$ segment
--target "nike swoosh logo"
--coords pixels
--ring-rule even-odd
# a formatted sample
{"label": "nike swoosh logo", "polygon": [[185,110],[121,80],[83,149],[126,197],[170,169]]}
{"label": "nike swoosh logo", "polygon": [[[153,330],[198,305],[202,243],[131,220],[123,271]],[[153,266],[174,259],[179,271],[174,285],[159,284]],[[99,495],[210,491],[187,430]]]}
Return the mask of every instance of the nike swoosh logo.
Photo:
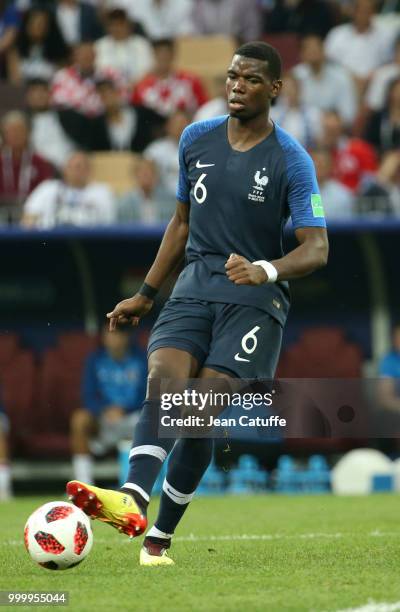
{"label": "nike swoosh logo", "polygon": [[250,362],[250,360],[245,358],[241,358],[239,355],[239,353],[237,353],[234,357],[235,360],[238,361],[246,362]]}
{"label": "nike swoosh logo", "polygon": [[196,168],[199,168],[197,169],[208,167],[215,166],[215,164],[201,164],[199,159],[196,164]]}

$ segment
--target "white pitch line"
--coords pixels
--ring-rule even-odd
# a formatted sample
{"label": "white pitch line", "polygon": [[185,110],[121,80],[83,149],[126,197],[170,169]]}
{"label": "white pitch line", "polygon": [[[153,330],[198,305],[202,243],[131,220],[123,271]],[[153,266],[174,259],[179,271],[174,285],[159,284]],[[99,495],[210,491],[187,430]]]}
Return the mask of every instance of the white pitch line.
{"label": "white pitch line", "polygon": [[348,608],[337,611],[338,612],[395,612],[400,610],[400,601],[391,603],[384,602],[378,603],[371,600],[366,604],[360,607],[352,608]]}
{"label": "white pitch line", "polygon": [[[174,537],[174,542],[218,542],[241,541],[263,541],[286,540],[298,539],[302,540],[313,539],[336,539],[345,538],[349,536],[354,536],[354,533],[345,533],[339,532],[335,533],[309,532],[311,533],[287,534],[248,534],[212,535],[198,536],[194,534]],[[400,537],[400,531],[394,532],[382,532],[377,529],[366,534],[356,534],[365,537]],[[112,538],[111,540],[102,538],[95,538],[95,542],[99,544],[104,544],[112,542],[125,543],[130,543],[130,538]],[[0,547],[5,546],[16,546],[23,545],[23,538],[20,540],[7,540],[0,543]]]}

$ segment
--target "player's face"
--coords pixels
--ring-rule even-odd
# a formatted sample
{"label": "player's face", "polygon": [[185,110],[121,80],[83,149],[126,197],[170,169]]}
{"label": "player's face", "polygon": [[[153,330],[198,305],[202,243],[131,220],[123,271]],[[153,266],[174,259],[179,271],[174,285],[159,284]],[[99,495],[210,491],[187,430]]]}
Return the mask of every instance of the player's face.
{"label": "player's face", "polygon": [[259,60],[235,55],[229,68],[228,68],[226,85],[229,113],[231,117],[235,117],[244,120],[249,120],[259,115],[267,113],[271,100],[277,96],[281,88],[282,84],[280,80],[272,80],[267,73],[266,67],[266,62]]}

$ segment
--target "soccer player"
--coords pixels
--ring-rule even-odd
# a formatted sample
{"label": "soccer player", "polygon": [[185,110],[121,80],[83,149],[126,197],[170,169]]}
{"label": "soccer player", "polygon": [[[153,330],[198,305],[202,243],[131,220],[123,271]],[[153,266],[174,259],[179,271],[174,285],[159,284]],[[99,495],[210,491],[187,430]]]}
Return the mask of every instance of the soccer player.
{"label": "soccer player", "polygon": [[[185,256],[185,266],[152,331],[148,348],[149,379],[226,378],[273,378],[281,345],[282,332],[289,306],[288,280],[301,277],[326,264],[328,247],[323,210],[313,164],[307,153],[292,137],[269,119],[270,105],[281,89],[281,63],[278,51],[264,42],[243,44],[235,53],[227,73],[227,90],[229,115],[189,125],[182,134],[180,145],[180,170],[176,211],[165,232],[159,251],[139,293],[121,302],[108,315],[111,330],[119,323],[136,323],[151,310],[158,289]],[[127,481],[119,492],[92,487],[78,481],[68,483],[67,492],[76,504],[90,515],[108,523],[131,536],[140,535],[148,525],[145,516],[152,488],[164,460],[170,454],[157,520],[146,535],[140,557],[141,565],[169,565],[173,563],[167,552],[175,529],[190,502],[211,459],[213,442],[208,438],[171,440],[158,437],[159,399],[148,394],[135,432]],[[282,249],[282,231],[290,215],[299,245],[285,256]]]}

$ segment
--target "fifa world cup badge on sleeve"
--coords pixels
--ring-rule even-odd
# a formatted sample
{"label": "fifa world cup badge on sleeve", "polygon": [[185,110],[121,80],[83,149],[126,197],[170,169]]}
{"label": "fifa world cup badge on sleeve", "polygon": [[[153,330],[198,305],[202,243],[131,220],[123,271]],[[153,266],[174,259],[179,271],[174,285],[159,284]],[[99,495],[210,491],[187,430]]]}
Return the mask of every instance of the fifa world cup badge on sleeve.
{"label": "fifa world cup badge on sleeve", "polygon": [[312,194],[311,197],[311,202],[313,214],[313,217],[318,218],[318,217],[322,217],[323,218],[325,216],[322,201],[321,195],[319,194]]}

